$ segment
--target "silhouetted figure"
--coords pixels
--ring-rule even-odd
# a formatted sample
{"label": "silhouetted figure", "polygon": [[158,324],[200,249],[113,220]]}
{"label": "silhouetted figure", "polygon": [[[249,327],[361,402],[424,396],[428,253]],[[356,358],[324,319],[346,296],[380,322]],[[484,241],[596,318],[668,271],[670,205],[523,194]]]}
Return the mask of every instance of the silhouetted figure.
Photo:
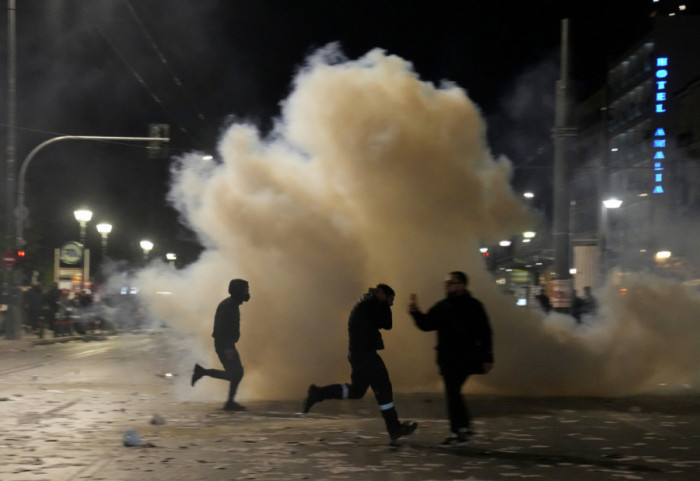
{"label": "silhouetted figure", "polygon": [[44,304],[45,319],[47,323],[47,327],[55,332],[54,324],[55,325],[57,313],[59,309],[59,302],[62,295],[57,283],[54,282],[51,287],[44,295],[43,305]]}
{"label": "silhouetted figure", "polygon": [[195,365],[191,380],[192,387],[203,376],[226,380],[230,382],[228,397],[223,409],[231,411],[243,411],[245,407],[234,401],[238,386],[242,379],[244,372],[240,357],[235,345],[240,337],[240,305],[250,299],[248,282],[241,279],[232,279],[229,284],[228,291],[230,296],[222,301],[217,308],[214,321],[213,337],[216,352],[225,370],[211,369],[204,368],[198,364]]}
{"label": "silhouetted figure", "polygon": [[384,349],[380,328],[390,330],[392,326],[392,314],[391,309],[395,295],[393,289],[385,284],[378,284],[375,288],[371,288],[360,299],[351,310],[348,323],[349,341],[349,353],[348,357],[351,367],[351,383],[335,384],[319,387],[312,384],[308,389],[307,397],[303,406],[303,412],[307,414],[313,405],[328,399],[361,399],[369,387],[371,387],[383,418],[390,438],[394,440],[412,433],[417,427],[416,422],[400,422],[393,401],[393,392],[387,368],[377,351]]}
{"label": "silhouetted figure", "polygon": [[572,301],[571,314],[574,318],[577,324],[582,324],[582,316],[584,312],[584,300],[577,295],[577,291],[574,289],[572,292]]}
{"label": "silhouetted figure", "polygon": [[43,293],[40,285],[34,284],[24,295],[24,304],[26,316],[26,323],[31,328],[32,332],[36,333],[41,337],[43,337],[43,326],[41,320],[41,314]]}
{"label": "silhouetted figure", "polygon": [[447,275],[444,282],[446,298],[438,302],[425,314],[418,307],[416,294],[412,294],[408,309],[418,328],[424,331],[437,331],[437,360],[444,383],[451,434],[442,444],[448,446],[465,444],[473,434],[469,409],[461,393],[462,386],[471,374],[487,374],[493,367],[492,333],[488,318],[481,302],[471,296],[467,289],[468,279],[465,273],[456,270]]}
{"label": "silhouetted figure", "polygon": [[598,303],[596,298],[592,294],[592,290],[590,286],[584,286],[584,295],[582,299],[582,308],[581,310],[582,314],[596,314],[598,307]]}
{"label": "silhouetted figure", "polygon": [[540,293],[535,296],[540,306],[545,313],[549,313],[552,307],[549,296],[547,296],[545,289],[541,287]]}

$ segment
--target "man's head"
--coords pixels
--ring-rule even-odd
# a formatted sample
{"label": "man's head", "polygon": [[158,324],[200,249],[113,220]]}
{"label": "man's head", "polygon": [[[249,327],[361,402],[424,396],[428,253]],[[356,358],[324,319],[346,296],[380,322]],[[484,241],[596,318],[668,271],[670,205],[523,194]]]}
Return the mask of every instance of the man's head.
{"label": "man's head", "polygon": [[468,284],[468,279],[467,275],[463,272],[459,271],[453,271],[448,274],[445,278],[444,283],[445,289],[445,293],[447,296],[451,296],[459,294],[465,291]]}
{"label": "man's head", "polygon": [[374,295],[378,300],[387,302],[389,306],[392,306],[395,296],[395,291],[391,287],[386,284],[381,283],[376,286],[374,291]]}
{"label": "man's head", "polygon": [[248,301],[250,298],[249,290],[249,286],[248,282],[242,279],[234,279],[230,281],[228,289],[229,294],[234,298],[242,302]]}

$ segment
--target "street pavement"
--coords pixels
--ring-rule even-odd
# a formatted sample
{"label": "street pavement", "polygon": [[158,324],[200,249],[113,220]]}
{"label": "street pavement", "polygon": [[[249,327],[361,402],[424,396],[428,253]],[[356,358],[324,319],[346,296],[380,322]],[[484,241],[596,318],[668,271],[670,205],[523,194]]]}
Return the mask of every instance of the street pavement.
{"label": "street pavement", "polygon": [[[402,419],[415,419],[420,425],[414,434],[391,445],[370,393],[363,400],[348,402],[329,401],[316,405],[308,416],[300,413],[302,399],[247,402],[246,412],[224,412],[219,402],[180,402],[173,393],[189,383],[189,372],[171,372],[173,363],[167,347],[167,331],[37,344],[33,339],[0,340],[0,408],[4,422],[0,437],[0,481],[130,480],[296,480],[508,480],[524,478],[573,481],[608,480],[700,481],[700,395],[690,393],[673,395],[659,394],[621,398],[526,398],[468,395],[478,433],[466,447],[446,448],[438,446],[448,431],[441,393],[396,393],[395,400]],[[132,429],[141,441],[138,446],[124,446],[124,433]]]}

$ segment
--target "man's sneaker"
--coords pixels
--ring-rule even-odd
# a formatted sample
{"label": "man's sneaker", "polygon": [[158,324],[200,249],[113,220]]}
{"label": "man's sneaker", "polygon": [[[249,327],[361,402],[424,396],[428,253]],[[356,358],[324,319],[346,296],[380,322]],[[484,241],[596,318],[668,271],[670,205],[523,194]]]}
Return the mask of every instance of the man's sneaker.
{"label": "man's sneaker", "polygon": [[199,364],[195,364],[195,365],[191,380],[191,385],[194,386],[197,381],[204,375],[205,369],[201,366]]}
{"label": "man's sneaker", "polygon": [[415,431],[417,427],[417,423],[413,421],[405,421],[400,424],[397,428],[390,433],[390,439],[395,440],[401,437],[409,435]]}
{"label": "man's sneaker", "polygon": [[312,384],[308,387],[307,396],[304,402],[303,407],[303,413],[308,413],[310,409],[314,404],[322,401],[323,399],[321,393],[321,389],[316,386]]}
{"label": "man's sneaker", "polygon": [[467,444],[473,435],[473,432],[468,430],[460,430],[460,433],[454,433],[443,441],[440,446],[448,447],[463,446]]}
{"label": "man's sneaker", "polygon": [[238,402],[232,401],[227,401],[224,406],[222,410],[229,411],[245,411],[246,407],[237,403]]}

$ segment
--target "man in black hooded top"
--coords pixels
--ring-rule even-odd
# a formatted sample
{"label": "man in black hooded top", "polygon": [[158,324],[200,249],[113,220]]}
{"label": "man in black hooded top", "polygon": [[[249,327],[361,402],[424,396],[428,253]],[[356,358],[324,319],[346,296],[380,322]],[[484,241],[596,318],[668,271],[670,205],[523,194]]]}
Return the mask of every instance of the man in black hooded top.
{"label": "man in black hooded top", "polygon": [[211,369],[206,369],[198,364],[195,365],[191,381],[192,387],[202,376],[207,376],[230,381],[228,398],[223,410],[238,411],[245,410],[245,407],[234,401],[238,386],[244,373],[239,354],[235,346],[240,336],[240,305],[250,299],[248,282],[241,279],[234,279],[230,281],[228,291],[231,296],[221,301],[217,308],[214,321],[214,326],[212,335],[214,339],[215,350],[225,370]]}
{"label": "man in black hooded top", "polygon": [[392,441],[412,433],[418,427],[415,422],[400,422],[393,401],[392,387],[387,369],[377,351],[385,348],[379,329],[392,329],[392,314],[391,309],[395,295],[394,290],[386,284],[379,284],[374,288],[370,288],[368,293],[364,294],[351,310],[348,323],[349,341],[349,352],[348,356],[351,366],[351,382],[321,387],[310,385],[303,407],[304,413],[308,413],[312,405],[327,399],[361,399],[370,386],[373,391]]}

